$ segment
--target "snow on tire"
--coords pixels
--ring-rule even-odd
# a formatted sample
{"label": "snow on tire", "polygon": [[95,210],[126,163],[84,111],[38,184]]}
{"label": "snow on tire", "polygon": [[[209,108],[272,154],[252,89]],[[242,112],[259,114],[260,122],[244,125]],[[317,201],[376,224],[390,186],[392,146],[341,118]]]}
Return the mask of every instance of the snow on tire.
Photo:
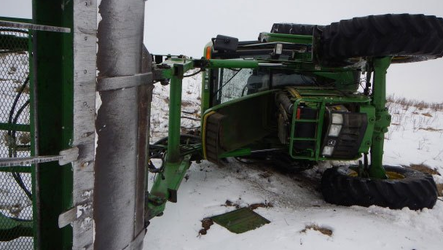
{"label": "snow on tire", "polygon": [[348,20],[343,20],[331,24],[325,27],[321,35],[320,56],[327,61],[340,61],[348,58],[361,57],[374,57],[395,56],[393,62],[406,62],[421,61],[441,57],[443,56],[443,19],[434,16],[403,14],[388,14],[355,18]]}
{"label": "snow on tire", "polygon": [[379,179],[363,178],[356,176],[356,172],[346,167],[334,167],[326,170],[323,174],[321,182],[321,189],[324,199],[328,202],[333,204],[349,206],[353,205],[368,206],[374,205],[396,209],[407,207],[413,210],[417,210],[425,208],[431,208],[435,205],[438,195],[436,185],[431,175],[407,168],[388,166],[384,166],[387,174],[392,179]]}

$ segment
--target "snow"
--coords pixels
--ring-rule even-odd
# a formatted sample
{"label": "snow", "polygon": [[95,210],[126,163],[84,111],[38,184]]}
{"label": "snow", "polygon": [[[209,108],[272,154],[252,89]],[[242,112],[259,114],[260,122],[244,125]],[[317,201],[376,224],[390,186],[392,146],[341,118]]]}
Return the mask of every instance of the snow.
{"label": "snow", "polygon": [[386,164],[400,164],[404,165],[415,164],[424,164],[443,170],[443,112],[430,109],[430,108],[420,110],[418,107],[406,107],[396,103],[389,104],[389,110],[392,116],[392,123],[386,136],[385,147],[386,154],[384,158]]}
{"label": "snow", "polygon": [[[196,249],[326,249],[330,250],[363,249],[443,249],[443,203],[440,196],[434,208],[415,211],[409,209],[395,210],[374,206],[368,208],[358,206],[346,207],[329,204],[324,201],[319,190],[319,184],[322,172],[331,165],[340,163],[329,162],[321,163],[313,168],[298,174],[286,174],[266,166],[254,166],[246,165],[230,159],[229,164],[220,167],[205,161],[199,164],[193,163],[187,173],[188,178],[182,182],[178,195],[178,203],[168,203],[163,216],[151,220],[144,243],[144,249],[181,249],[185,250]],[[396,165],[425,164],[443,174],[443,111],[426,108],[419,108],[398,103],[388,103],[393,122],[386,136],[384,164]],[[272,207],[255,209],[258,213],[272,222],[254,230],[241,234],[235,234],[216,224],[212,225],[205,236],[198,233],[202,228],[201,219],[237,209],[233,206],[227,206],[227,200],[241,207],[256,203],[271,203]],[[156,139],[166,136],[167,126],[167,108],[168,86],[155,85],[152,107],[152,128],[151,135]],[[187,104],[183,109],[194,113],[192,117],[198,119],[200,84],[200,76],[185,78],[184,85],[183,99]],[[198,127],[199,121],[184,119],[182,125],[187,128]],[[323,228],[333,231],[330,236],[319,231],[314,228]],[[443,183],[443,177],[434,175],[436,183]],[[149,181],[151,185],[155,177],[150,175]]]}

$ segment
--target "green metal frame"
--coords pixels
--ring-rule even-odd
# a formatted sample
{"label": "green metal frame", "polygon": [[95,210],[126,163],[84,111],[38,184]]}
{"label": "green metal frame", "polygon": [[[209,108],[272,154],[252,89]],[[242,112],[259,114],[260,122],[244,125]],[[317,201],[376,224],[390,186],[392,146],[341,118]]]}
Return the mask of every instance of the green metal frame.
{"label": "green metal frame", "polygon": [[[345,97],[337,93],[334,94],[335,90],[315,89],[303,88],[299,90],[301,98],[294,99],[294,105],[291,123],[291,131],[289,145],[289,153],[291,157],[297,160],[308,160],[312,161],[329,160],[331,158],[320,156],[321,148],[321,137],[323,130],[323,126],[316,125],[315,138],[308,138],[296,137],[295,134],[296,128],[298,123],[310,123],[323,124],[324,120],[324,116],[327,104],[335,104],[358,103],[361,105],[366,105],[366,108],[360,111],[368,115],[368,120],[371,120],[371,109],[367,107],[370,102],[370,99],[364,96]],[[293,147],[295,141],[315,141],[315,148],[310,156],[296,154]],[[296,114],[297,110],[301,103],[306,104],[310,107],[318,110],[318,114],[316,119],[298,119]],[[369,128],[365,134],[363,141],[363,145],[359,148],[359,153],[368,153],[370,141],[369,137],[373,135],[370,133],[373,129]],[[324,96],[323,91],[329,92],[329,95]],[[303,97],[310,94],[313,96]],[[335,159],[339,161],[343,159]]]}
{"label": "green metal frame", "polygon": [[[391,58],[380,58],[368,62],[368,70],[372,68],[375,75],[374,82],[374,88],[371,96],[359,95],[344,96],[340,91],[328,88],[300,88],[301,97],[293,99],[295,105],[292,117],[289,153],[295,160],[309,160],[316,161],[329,159],[320,155],[321,144],[322,126],[316,126],[315,138],[302,138],[294,136],[297,124],[307,122],[322,124],[327,104],[360,103],[360,112],[367,115],[368,125],[358,152],[364,154],[371,153],[371,165],[369,169],[369,176],[373,178],[385,178],[385,172],[382,164],[384,135],[390,122],[390,115],[385,107],[386,101],[386,71],[390,64]],[[191,155],[180,155],[180,137],[181,103],[182,81],[186,71],[196,68],[211,69],[226,68],[250,68],[269,67],[269,61],[226,59],[213,59],[191,60],[181,57],[175,58],[170,57],[157,69],[161,71],[162,79],[170,79],[170,104],[168,142],[163,172],[159,173],[156,178],[147,200],[147,219],[162,215],[167,201],[177,202],[177,191],[186,171],[190,166]],[[309,71],[320,76],[331,77],[337,77],[341,85],[338,87],[348,91],[353,69],[345,68],[318,68],[312,62],[312,57],[306,56],[293,62],[284,62],[285,67],[290,68],[297,72]],[[212,107],[209,101],[211,95],[209,77],[210,72],[204,72],[202,90],[202,123],[206,114],[223,107],[252,97],[248,96],[237,99]],[[268,34],[267,37],[270,41],[301,42],[308,45],[313,36],[297,36],[274,34]],[[293,145],[294,141],[315,141],[315,148],[310,156],[294,154]],[[296,113],[297,107],[303,103],[319,110],[317,119],[297,119]],[[239,156],[252,154],[250,148],[241,148],[224,154],[219,157]],[[351,86],[352,90],[357,87]],[[368,73],[372,73],[372,69]]]}
{"label": "green metal frame", "polygon": [[[325,89],[326,94],[321,94],[321,90],[317,90],[317,97],[313,96],[294,100],[296,107],[301,103],[307,103],[319,109],[319,119],[313,120],[307,120],[297,119],[295,113],[292,115],[291,126],[290,146],[289,153],[294,159],[320,161],[328,158],[320,156],[320,146],[322,127],[317,125],[316,138],[298,138],[294,136],[296,124],[302,122],[323,122],[323,117],[325,104],[342,103],[360,103],[361,108],[360,112],[366,114],[368,119],[368,126],[359,150],[360,153],[367,154],[370,149],[371,157],[371,165],[368,172],[369,176],[375,178],[385,178],[385,172],[382,164],[384,136],[390,123],[390,116],[386,108],[386,72],[391,62],[391,58],[387,57],[385,58],[376,58],[368,60],[367,74],[374,73],[374,86],[372,94],[369,98],[363,95],[360,99],[356,97],[352,98],[331,95],[331,90]],[[315,66],[312,60],[313,57],[305,56],[302,56],[290,62],[286,61],[281,62],[288,68],[293,68],[295,72],[311,72],[320,76],[337,78],[338,85],[339,90],[356,90],[354,86],[347,84],[351,82],[353,69],[347,68],[331,68]],[[269,42],[286,42],[299,44],[309,46],[314,43],[312,36],[306,36],[282,34],[262,33],[261,38]],[[223,60],[211,59],[212,68],[258,68],[261,62],[257,61]],[[211,108],[209,101],[210,91],[209,72],[205,72],[203,79],[202,94],[202,113],[204,114],[216,109],[227,104],[221,104]],[[294,154],[293,147],[293,142],[298,140],[305,141],[315,141],[315,149],[311,156],[302,156]],[[337,74],[337,72],[349,72],[342,74]],[[315,52],[307,52],[304,54],[310,54]],[[277,60],[271,62],[275,63],[280,62]],[[243,150],[243,152],[248,152],[248,150]],[[238,151],[233,153],[237,155]]]}
{"label": "green metal frame", "polygon": [[190,161],[191,155],[181,156],[180,151],[180,136],[181,114],[181,104],[182,82],[185,72],[194,68],[194,61],[177,58],[172,58],[166,62],[169,63],[168,69],[162,70],[162,78],[171,79],[170,88],[169,117],[168,142],[165,162],[164,171],[158,174],[147,198],[146,211],[146,219],[148,220],[156,216],[160,216],[163,212],[167,201],[176,202],[178,189],[185,175],[186,171],[190,166]]}
{"label": "green metal frame", "polygon": [[388,130],[391,121],[391,117],[386,106],[386,74],[391,62],[391,57],[386,57],[384,58],[377,58],[373,60],[374,84],[372,95],[372,105],[375,109],[375,117],[374,132],[372,137],[371,156],[371,165],[369,169],[369,176],[376,178],[387,178],[383,166],[383,157],[384,139],[384,135]]}
{"label": "green metal frame", "polygon": [[[326,104],[325,99],[312,100],[297,99],[294,103],[294,105],[291,123],[291,130],[289,148],[289,153],[291,157],[295,159],[306,160],[319,160],[320,156],[321,138],[323,126],[318,125],[323,124],[324,114],[325,114]],[[316,129],[315,136],[314,138],[301,138],[295,136],[296,126],[299,123],[317,123]],[[315,148],[311,156],[299,156],[294,154],[294,148],[293,148],[295,141],[313,141],[315,144]],[[296,113],[298,108],[302,102],[313,103],[309,106],[312,108],[314,107],[318,110],[318,114],[316,119],[297,119]],[[315,103],[317,105],[311,105]]]}
{"label": "green metal frame", "polygon": [[[37,131],[33,138],[39,138],[36,146],[38,155],[58,155],[60,151],[71,147],[73,131],[73,33],[69,34],[39,31],[35,31],[33,35],[34,43],[34,74],[33,79],[34,87],[33,91],[37,96],[36,105],[31,108],[36,110],[35,116],[36,120],[32,127],[32,131]],[[60,166],[55,162],[39,164],[35,170],[35,186],[39,189],[34,191],[35,196],[34,200],[35,214],[34,226],[36,235],[35,244],[35,249],[72,249],[72,227],[68,226],[61,229],[58,226],[58,216],[72,207],[73,179],[71,165]],[[52,1],[43,1],[33,0],[33,23],[72,28],[73,24],[73,2],[60,0]]]}
{"label": "green metal frame", "polygon": [[[181,103],[182,81],[186,72],[193,69],[202,64],[201,60],[190,60],[186,58],[171,57],[166,60],[162,66],[161,74],[163,79],[170,79],[169,125],[168,134],[168,142],[164,167],[164,171],[158,174],[151,189],[147,198],[146,215],[148,220],[156,216],[162,215],[167,201],[176,202],[178,189],[185,175],[186,171],[190,166],[191,155],[182,156],[180,153],[180,136],[181,114]],[[258,61],[220,60],[204,60],[204,68],[229,68],[233,67],[254,68],[258,67]]]}

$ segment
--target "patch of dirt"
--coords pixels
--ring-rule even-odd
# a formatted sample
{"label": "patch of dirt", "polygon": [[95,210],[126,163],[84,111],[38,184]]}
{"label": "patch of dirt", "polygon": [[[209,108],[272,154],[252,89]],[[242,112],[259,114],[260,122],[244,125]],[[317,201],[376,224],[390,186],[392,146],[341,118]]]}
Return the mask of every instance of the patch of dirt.
{"label": "patch of dirt", "polygon": [[182,103],[182,107],[193,107],[198,106],[196,105],[192,102],[191,101],[183,100]]}
{"label": "patch of dirt", "polygon": [[248,167],[256,169],[261,171],[259,176],[271,182],[270,177],[274,175],[275,173],[282,174],[294,180],[301,188],[305,188],[319,193],[320,187],[320,181],[322,173],[318,169],[313,163],[307,162],[292,162],[292,166],[284,166],[280,164],[273,164],[276,162],[269,161],[265,159],[264,160],[256,159],[250,159],[247,158],[243,159],[236,159],[244,164],[248,164]]}
{"label": "patch of dirt", "polygon": [[[250,204],[248,207],[249,209],[254,210],[258,208],[269,208],[273,207],[273,204],[269,202],[266,201],[262,203],[258,203]],[[234,208],[238,209],[242,207],[238,204],[229,200],[226,200],[225,204],[221,205],[227,207],[236,207]]]}
{"label": "patch of dirt", "polygon": [[233,202],[229,200],[227,200],[224,202],[226,203],[221,206],[230,207],[234,207],[238,209],[239,207],[240,209],[240,205]]}
{"label": "patch of dirt", "polygon": [[207,232],[214,223],[212,219],[210,218],[206,218],[201,221],[202,223],[202,229],[199,231],[198,236],[205,235],[207,234]]}
{"label": "patch of dirt", "polygon": [[315,225],[308,225],[301,231],[299,232],[304,233],[305,233],[309,230],[314,230],[319,232],[330,237],[331,237],[333,233],[332,229],[331,229],[324,227],[320,227],[320,226],[313,224]]}
{"label": "patch of dirt", "polygon": [[431,167],[424,164],[411,164],[410,167],[412,169],[425,173],[433,175],[439,175],[440,177],[440,173],[435,169],[431,168]]}
{"label": "patch of dirt", "polygon": [[260,172],[259,176],[266,179],[267,178],[271,177],[273,174],[273,173],[269,171],[265,171],[261,173]]}
{"label": "patch of dirt", "polygon": [[252,210],[254,210],[258,208],[269,208],[273,207],[273,204],[266,201],[263,203],[257,203],[249,205],[249,208]]}

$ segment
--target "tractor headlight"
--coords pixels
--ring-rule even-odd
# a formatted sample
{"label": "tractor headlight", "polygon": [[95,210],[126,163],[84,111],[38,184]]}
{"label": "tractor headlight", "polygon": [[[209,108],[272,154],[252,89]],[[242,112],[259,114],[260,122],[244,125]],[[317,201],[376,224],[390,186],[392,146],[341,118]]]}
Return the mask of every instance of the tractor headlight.
{"label": "tractor headlight", "polygon": [[277,55],[281,55],[283,52],[283,44],[276,44],[274,51],[275,54]]}
{"label": "tractor headlight", "polygon": [[332,124],[343,124],[343,114],[337,113],[332,113]]}
{"label": "tractor headlight", "polygon": [[367,114],[355,112],[351,112],[341,105],[331,106],[327,107],[328,112],[324,124],[327,128],[325,130],[322,146],[321,153],[323,157],[338,159],[354,159],[360,156],[359,151],[368,126]]}
{"label": "tractor headlight", "polygon": [[330,157],[333,154],[337,138],[339,137],[344,123],[344,117],[343,113],[335,112],[331,112],[330,121],[329,127],[327,131],[327,142],[322,151],[322,155]]}
{"label": "tractor headlight", "polygon": [[329,129],[328,137],[329,136],[334,137],[338,137],[342,128],[342,125],[332,124]]}
{"label": "tractor headlight", "polygon": [[334,137],[338,137],[341,131],[343,122],[343,114],[339,113],[332,113],[331,115],[332,117],[331,122],[328,133],[328,136]]}
{"label": "tractor headlight", "polygon": [[323,148],[322,155],[325,156],[331,156],[333,152],[334,148],[333,146],[326,146]]}

